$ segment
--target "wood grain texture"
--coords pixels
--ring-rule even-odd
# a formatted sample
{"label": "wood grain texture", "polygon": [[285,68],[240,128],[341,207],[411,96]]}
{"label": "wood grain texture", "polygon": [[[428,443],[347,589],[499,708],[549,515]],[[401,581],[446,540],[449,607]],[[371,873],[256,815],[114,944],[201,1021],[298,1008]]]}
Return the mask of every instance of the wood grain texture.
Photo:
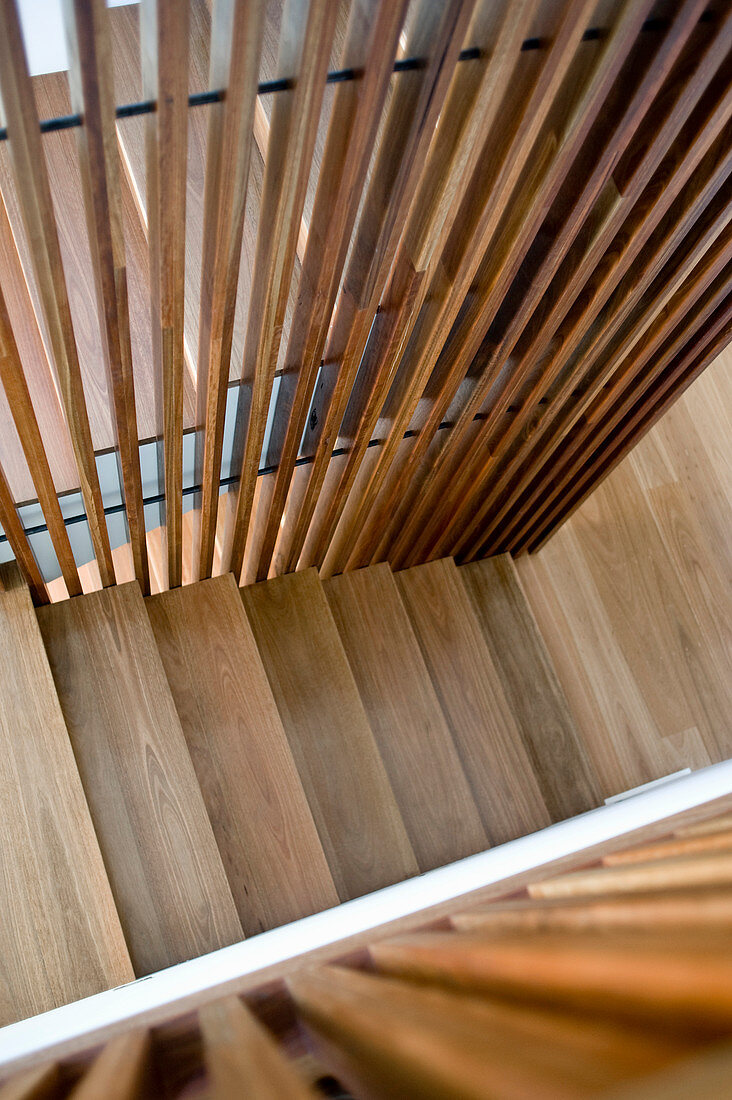
{"label": "wood grain texture", "polygon": [[467,588],[494,663],[500,673],[504,689],[552,820],[560,820],[593,807],[598,803],[597,781],[535,621],[520,585],[511,559],[505,555],[463,567],[460,574]]}
{"label": "wood grain texture", "polygon": [[0,644],[3,654],[0,690],[0,770],[0,815],[3,838],[0,938],[0,1023],[4,1025],[131,980],[134,975],[42,641],[30,597],[16,564],[0,566]]}
{"label": "wood grain texture", "polygon": [[0,523],[15,557],[16,562],[28,586],[36,605],[47,603],[49,598],[46,586],[16,507],[11,490],[4,472],[0,465]]}
{"label": "wood grain texture", "polygon": [[413,848],[421,872],[427,871],[489,847],[489,842],[455,744],[388,565],[381,565],[330,579],[322,584]]}
{"label": "wood grain texture", "polygon": [[341,901],[417,874],[419,868],[320,581],[313,569],[241,589],[240,591]]}
{"label": "wood grain texture", "polygon": [[149,598],[146,605],[159,651],[245,934],[250,935],[338,904],[338,898],[257,647],[231,573]]}
{"label": "wood grain texture", "polygon": [[528,887],[530,896],[540,898],[561,898],[601,894],[634,893],[655,890],[687,889],[696,887],[729,886],[732,881],[732,854],[726,851],[703,856],[675,857],[643,863],[633,863],[616,867],[609,867],[579,871]]}
{"label": "wood grain texture", "polygon": [[548,825],[550,819],[531,760],[522,743],[521,736],[471,602],[452,559],[444,559],[394,574],[444,714],[448,721],[491,844],[501,843]]}
{"label": "wood grain texture", "polygon": [[4,0],[0,7],[0,94],[3,117],[10,136],[10,150],[17,193],[46,326],[49,335],[58,382],[73,446],[93,545],[104,585],[114,585],[115,577],[83,388],[54,211],[34,100],[17,13],[13,0]]}
{"label": "wood grain texture", "polygon": [[235,1100],[248,1094],[262,1100],[306,1100],[315,1096],[299,1077],[274,1039],[238,998],[232,997],[207,1006],[198,1012],[203,1040],[205,1061],[210,1088],[209,1094],[212,1100]]}
{"label": "wood grain texture", "polygon": [[39,621],[74,751],[135,968],[138,976],[242,939],[242,931],[138,585],[134,582],[40,609]]}

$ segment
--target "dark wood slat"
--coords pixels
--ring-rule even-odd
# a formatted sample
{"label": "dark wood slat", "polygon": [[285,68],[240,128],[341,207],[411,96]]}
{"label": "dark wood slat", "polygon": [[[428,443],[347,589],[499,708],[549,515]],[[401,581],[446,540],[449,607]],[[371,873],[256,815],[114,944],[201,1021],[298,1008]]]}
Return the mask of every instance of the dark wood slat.
{"label": "dark wood slat", "polygon": [[28,585],[34,602],[37,606],[48,603],[49,598],[44,581],[17,511],[13,497],[1,466],[0,467],[0,523],[20,569]]}
{"label": "dark wood slat", "polygon": [[7,128],[16,186],[36,283],[50,341],[62,399],[73,446],[93,545],[103,585],[108,586],[116,582],[90,430],[47,171],[40,135],[32,85],[28,71],[20,26],[14,0],[4,0],[0,5],[0,94],[3,118]]}
{"label": "dark wood slat", "polygon": [[115,109],[110,36],[104,0],[64,0],[64,16],[70,55],[69,79],[72,109],[82,115],[85,123],[78,131],[77,145],[82,174],[87,230],[89,238],[108,383],[116,430],[127,519],[135,573],[145,594],[150,586],[144,517],[128,306],[128,295],[119,162],[116,136]]}
{"label": "dark wood slat", "polygon": [[70,1095],[75,1100],[136,1100],[150,1094],[150,1066],[151,1046],[149,1033],[144,1030],[133,1030],[107,1043]]}
{"label": "dark wood slat", "polygon": [[17,1076],[0,1086],[0,1100],[52,1100],[61,1093],[61,1086],[59,1069],[57,1065],[49,1065],[30,1070]]}
{"label": "dark wood slat", "polygon": [[156,111],[145,117],[146,204],[150,271],[153,364],[157,407],[158,433],[162,438],[162,471],[164,480],[167,587],[178,587],[182,581],[182,507],[185,253],[189,32],[189,4],[173,0],[142,0],[140,10],[140,37],[143,95],[158,102]]}
{"label": "dark wood slat", "polygon": [[217,520],[224,423],[249,175],[256,97],[265,20],[265,0],[248,3],[241,0],[225,0],[214,5],[211,35],[209,88],[227,89],[224,101],[210,107],[206,151],[197,378],[198,423],[204,433],[197,438],[197,482],[202,485],[199,534],[198,577],[209,577],[212,571]]}

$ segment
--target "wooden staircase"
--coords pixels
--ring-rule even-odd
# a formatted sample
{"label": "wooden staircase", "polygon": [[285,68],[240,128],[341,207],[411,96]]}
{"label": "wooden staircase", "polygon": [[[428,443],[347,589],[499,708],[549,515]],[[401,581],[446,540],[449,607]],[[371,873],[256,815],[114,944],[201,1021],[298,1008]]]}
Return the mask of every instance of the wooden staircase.
{"label": "wooden staircase", "polygon": [[513,839],[600,804],[594,774],[509,556],[457,568],[450,558],[393,574],[385,563],[322,581],[313,569],[238,589],[230,573],[143,599],[136,581],[34,610],[15,566],[1,567],[0,627],[7,659],[0,670],[0,730],[6,774],[0,793],[3,830],[11,839],[4,852],[3,906],[12,903],[0,929],[2,1025],[199,955]]}

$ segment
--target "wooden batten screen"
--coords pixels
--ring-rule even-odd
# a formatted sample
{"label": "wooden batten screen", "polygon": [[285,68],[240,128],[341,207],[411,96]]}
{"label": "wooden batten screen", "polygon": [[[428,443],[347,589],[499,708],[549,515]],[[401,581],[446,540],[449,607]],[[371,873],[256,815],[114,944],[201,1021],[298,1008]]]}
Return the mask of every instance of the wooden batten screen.
{"label": "wooden batten screen", "polygon": [[[399,568],[450,554],[460,560],[538,548],[717,354],[731,336],[732,6],[727,0],[153,0],[109,10],[103,0],[63,0],[70,71],[30,77],[16,0],[0,0],[0,525],[38,603],[137,577],[145,593],[231,570],[244,583],[315,565],[324,577],[384,560]],[[69,535],[78,520],[88,533],[87,548]],[[75,493],[76,512],[59,497]]]}

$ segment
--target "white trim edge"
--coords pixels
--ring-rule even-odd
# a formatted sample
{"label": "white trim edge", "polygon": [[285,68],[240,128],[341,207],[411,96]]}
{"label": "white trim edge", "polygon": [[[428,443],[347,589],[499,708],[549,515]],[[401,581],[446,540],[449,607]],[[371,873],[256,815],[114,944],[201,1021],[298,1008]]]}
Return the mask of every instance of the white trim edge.
{"label": "white trim edge", "polygon": [[670,784],[640,792],[617,804],[604,806],[537,832],[338,906],[116,988],[18,1022],[0,1029],[0,1067],[165,1005],[169,1005],[222,984],[419,911],[562,858],[732,793],[732,760],[697,771]]}

